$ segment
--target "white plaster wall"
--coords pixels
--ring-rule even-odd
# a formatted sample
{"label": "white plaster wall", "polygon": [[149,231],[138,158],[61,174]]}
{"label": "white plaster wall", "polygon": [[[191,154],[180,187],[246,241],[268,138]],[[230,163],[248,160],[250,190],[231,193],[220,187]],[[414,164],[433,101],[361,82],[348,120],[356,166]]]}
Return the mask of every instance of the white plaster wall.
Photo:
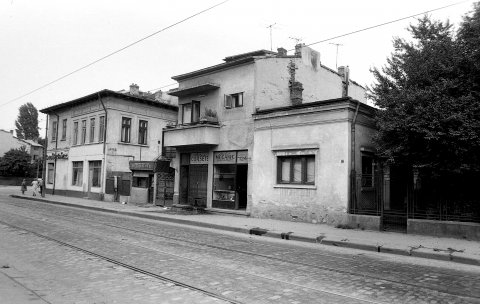
{"label": "white plaster wall", "polygon": [[0,130],[0,157],[4,157],[2,156],[11,149],[18,149],[24,145],[27,149],[27,145],[16,138],[9,132],[8,131]]}
{"label": "white plaster wall", "polygon": [[[256,129],[252,164],[253,170],[252,192],[253,196],[252,215],[257,217],[278,218],[286,220],[295,220],[319,223],[325,222],[330,224],[341,220],[346,211],[348,204],[349,174],[348,162],[349,152],[349,144],[348,140],[349,126],[345,112],[337,114],[337,119],[343,116],[343,121],[320,123],[313,125],[300,123],[306,117],[297,117],[298,123],[294,123],[293,117],[288,122],[283,118],[274,119],[270,121],[256,121]],[[301,148],[307,146],[317,146],[315,181],[315,186],[300,186],[276,185],[277,160],[274,151],[278,147]],[[336,119],[330,115],[319,114],[325,121]],[[269,124],[273,124],[270,130]]]}

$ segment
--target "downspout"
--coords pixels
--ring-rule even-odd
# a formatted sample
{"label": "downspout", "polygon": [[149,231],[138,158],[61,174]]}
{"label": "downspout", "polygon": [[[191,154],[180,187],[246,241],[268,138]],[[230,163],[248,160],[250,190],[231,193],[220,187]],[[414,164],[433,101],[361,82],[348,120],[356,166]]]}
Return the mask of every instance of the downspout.
{"label": "downspout", "polygon": [[350,175],[351,179],[351,196],[350,209],[356,207],[357,194],[356,191],[356,159],[355,155],[356,145],[356,140],[355,127],[359,109],[360,103],[361,102],[357,100],[357,104],[354,116],[351,125],[351,171]]}
{"label": "downspout", "polygon": [[47,157],[48,137],[48,127],[49,115],[47,115],[46,122],[45,134],[45,138],[43,154],[43,170],[42,174],[43,184],[41,196],[43,197],[45,196],[47,180],[46,182]]}
{"label": "downspout", "polygon": [[59,120],[59,115],[56,113],[54,113],[57,118],[56,138],[55,143],[55,148],[54,173],[53,187],[52,191],[52,195],[54,195],[55,194],[56,178],[57,160],[57,156],[56,155],[58,147],[58,138]]}
{"label": "downspout", "polygon": [[103,144],[103,158],[102,162],[103,168],[102,188],[102,192],[105,194],[106,174],[106,147],[107,123],[107,119],[108,113],[106,108],[101,97],[100,93],[98,93],[98,97],[101,104],[105,113],[104,125]]}

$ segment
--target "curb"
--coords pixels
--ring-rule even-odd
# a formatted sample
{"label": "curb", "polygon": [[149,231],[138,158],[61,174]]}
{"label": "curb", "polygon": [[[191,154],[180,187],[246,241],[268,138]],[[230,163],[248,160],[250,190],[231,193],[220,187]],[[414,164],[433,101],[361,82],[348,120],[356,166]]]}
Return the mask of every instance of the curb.
{"label": "curb", "polygon": [[472,258],[461,256],[457,253],[449,254],[443,254],[436,252],[431,252],[425,251],[419,252],[414,250],[410,250],[390,247],[381,245],[374,245],[329,239],[328,237],[320,236],[316,238],[296,235],[292,232],[273,232],[259,227],[253,228],[242,228],[194,221],[174,218],[164,217],[160,215],[154,215],[137,212],[115,210],[91,206],[86,206],[61,202],[40,198],[22,196],[18,195],[10,195],[10,197],[15,198],[40,202],[83,209],[86,209],[103,212],[130,216],[167,222],[213,229],[260,236],[310,243],[315,243],[323,245],[354,249],[373,252],[429,259],[443,261],[448,261],[463,264],[480,266],[480,259]]}

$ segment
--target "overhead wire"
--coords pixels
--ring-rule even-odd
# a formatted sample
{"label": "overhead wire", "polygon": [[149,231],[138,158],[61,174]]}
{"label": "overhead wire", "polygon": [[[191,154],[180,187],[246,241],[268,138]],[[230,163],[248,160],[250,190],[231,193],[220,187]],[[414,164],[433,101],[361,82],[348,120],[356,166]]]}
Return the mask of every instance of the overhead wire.
{"label": "overhead wire", "polygon": [[68,77],[97,63],[104,60],[137,44],[143,41],[164,31],[184,22],[197,16],[223,4],[230,0],[225,0],[221,2],[200,11],[176,22],[161,29],[155,32],[133,42],[125,46],[102,57],[91,62],[57,78],[37,88],[19,96],[4,103],[0,105],[0,107],[4,106],[18,100],[30,95],[61,80]]}

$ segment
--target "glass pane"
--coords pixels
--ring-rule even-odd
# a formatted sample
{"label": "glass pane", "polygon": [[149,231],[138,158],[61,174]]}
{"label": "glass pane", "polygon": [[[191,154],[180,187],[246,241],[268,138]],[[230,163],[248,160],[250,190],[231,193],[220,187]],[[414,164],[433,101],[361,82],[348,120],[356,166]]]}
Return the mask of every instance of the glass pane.
{"label": "glass pane", "polygon": [[191,123],[191,104],[184,104],[183,107],[183,122],[184,124],[189,123]]}
{"label": "glass pane", "polygon": [[214,168],[214,190],[235,190],[235,172],[236,166],[234,165],[215,165]]}
{"label": "glass pane", "polygon": [[289,159],[282,159],[281,162],[281,181],[284,182],[290,182],[290,168],[291,160]]}
{"label": "glass pane", "polygon": [[301,158],[297,158],[293,159],[293,182],[296,183],[300,183],[302,180],[302,162]]}
{"label": "glass pane", "polygon": [[313,157],[307,157],[307,178],[306,182],[309,183],[314,183],[315,181],[315,158]]}
{"label": "glass pane", "polygon": [[200,103],[198,102],[194,102],[192,103],[193,109],[192,122],[198,122],[200,117]]}

